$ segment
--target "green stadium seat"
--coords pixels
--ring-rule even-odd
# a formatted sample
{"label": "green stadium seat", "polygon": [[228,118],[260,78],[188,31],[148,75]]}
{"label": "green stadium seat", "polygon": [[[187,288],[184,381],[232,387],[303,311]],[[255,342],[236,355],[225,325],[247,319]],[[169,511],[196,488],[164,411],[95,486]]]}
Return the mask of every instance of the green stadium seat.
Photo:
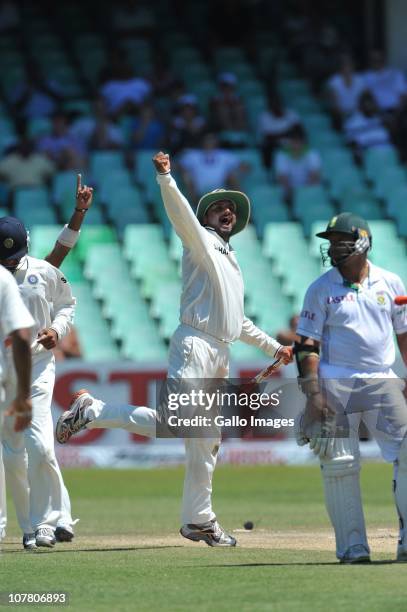
{"label": "green stadium seat", "polygon": [[94,300],[89,286],[84,283],[72,283],[72,293],[77,298],[77,303],[75,317],[75,325],[78,333],[83,359],[90,361],[103,361],[116,360],[119,356],[119,352],[116,346],[112,341],[109,329],[101,314],[100,308]]}
{"label": "green stadium seat", "polygon": [[74,253],[70,253],[64,261],[60,267],[60,268],[64,275],[70,283],[79,283],[84,282],[83,269],[80,263],[77,259]]}
{"label": "green stadium seat", "polygon": [[231,361],[249,361],[260,360],[264,361],[265,355],[263,351],[254,346],[246,344],[240,341],[236,341],[232,346],[230,351],[231,357]]}
{"label": "green stadium seat", "polygon": [[335,213],[335,210],[331,204],[314,204],[316,205],[311,205],[305,210],[297,212],[297,216],[301,221],[303,226],[304,236],[309,237],[311,229],[312,224],[316,221],[323,220],[327,223],[329,219],[333,217]]}
{"label": "green stadium seat", "polygon": [[30,232],[30,254],[34,257],[41,259],[45,257],[52,249],[62,228],[61,225],[54,224],[56,225],[35,225]]}
{"label": "green stadium seat", "polygon": [[124,231],[123,242],[123,250],[124,256],[128,259],[133,259],[138,252],[149,249],[151,245],[160,244],[164,250],[165,244],[163,238],[162,228],[156,224],[140,224],[138,225],[128,225]]}
{"label": "green stadium seat", "polygon": [[76,250],[77,257],[82,261],[86,259],[89,249],[95,244],[113,243],[118,241],[117,240],[114,230],[108,226],[102,225],[89,226],[85,225],[81,231],[81,236],[75,248]]}
{"label": "green stadium seat", "polygon": [[124,167],[123,153],[119,151],[112,151],[96,151],[91,153],[90,160],[90,175],[99,183],[105,175],[110,173],[112,170],[121,169]]}
{"label": "green stadium seat", "polygon": [[340,212],[350,211],[368,220],[375,220],[382,219],[383,215],[380,206],[378,202],[371,198],[366,200],[360,199],[355,199],[353,202],[347,201],[343,207],[340,202]]}
{"label": "green stadium seat", "polygon": [[77,178],[77,174],[73,171],[67,170],[69,171],[62,171],[57,173],[54,178],[52,184],[52,200],[57,203],[60,204],[66,200],[69,199],[73,208],[76,190]]}
{"label": "green stadium seat", "polygon": [[403,211],[406,205],[407,201],[407,185],[395,185],[393,189],[388,192],[385,197],[385,201],[386,211],[389,216],[397,218],[401,211]]}
{"label": "green stadium seat", "polygon": [[39,225],[55,224],[57,220],[55,210],[49,206],[45,206],[38,209],[28,209],[20,210],[16,205],[14,211],[15,216],[23,221],[25,226],[31,231],[34,226]]}
{"label": "green stadium seat", "polygon": [[287,248],[291,249],[294,244],[306,244],[304,238],[301,223],[290,221],[292,222],[280,223],[270,223],[265,226],[263,244],[263,254],[267,257],[274,259],[278,253],[287,251]]}
{"label": "green stadium seat", "polygon": [[389,148],[370,148],[365,151],[363,160],[367,178],[374,182],[378,174],[384,168],[397,166],[399,163],[398,155],[395,148],[387,147]]}
{"label": "green stadium seat", "polygon": [[15,209],[18,209],[20,215],[24,215],[24,212],[34,208],[46,208],[49,203],[49,197],[48,190],[44,188],[20,188],[15,190],[14,195],[14,203]]}
{"label": "green stadium seat", "polygon": [[124,337],[122,342],[121,353],[124,357],[137,363],[160,362],[167,362],[168,350],[164,343],[159,337],[156,331],[154,336],[151,331],[144,328],[139,330],[138,326],[136,329],[130,329]]}
{"label": "green stadium seat", "polygon": [[407,174],[404,168],[397,166],[386,166],[379,172],[375,178],[374,185],[374,192],[379,197],[385,199],[388,193],[395,190],[396,186],[401,187],[407,186]]}
{"label": "green stadium seat", "polygon": [[331,175],[330,181],[329,192],[332,198],[339,200],[344,199],[346,192],[350,189],[359,191],[366,190],[367,187],[361,174],[355,166],[343,166],[338,168],[336,172]]}
{"label": "green stadium seat", "polygon": [[305,185],[307,186],[297,187],[295,190],[293,198],[293,212],[297,215],[303,217],[311,207],[319,206],[322,207],[329,204],[329,198],[324,188],[320,185]]}
{"label": "green stadium seat", "polygon": [[351,152],[347,149],[340,147],[331,148],[325,149],[322,156],[322,173],[325,179],[331,182],[331,178],[335,176],[339,169],[342,171],[344,167],[347,171],[355,166]]}

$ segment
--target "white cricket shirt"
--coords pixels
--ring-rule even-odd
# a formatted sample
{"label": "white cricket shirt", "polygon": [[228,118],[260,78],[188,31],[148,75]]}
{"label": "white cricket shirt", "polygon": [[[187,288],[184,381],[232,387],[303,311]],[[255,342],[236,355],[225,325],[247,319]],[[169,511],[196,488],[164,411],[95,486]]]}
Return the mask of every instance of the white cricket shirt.
{"label": "white cricket shirt", "polygon": [[397,275],[369,263],[369,275],[363,283],[360,292],[345,285],[343,277],[336,268],[332,268],[311,284],[306,294],[297,329],[297,334],[315,339],[321,342],[321,367],[325,364],[340,366],[366,371],[382,371],[392,366],[395,359],[395,351],[393,332],[400,334],[407,331],[407,306],[395,306],[393,297],[405,294],[405,289],[401,280]]}
{"label": "white cricket shirt", "polygon": [[51,327],[57,332],[59,340],[68,333],[72,325],[75,305],[75,299],[72,295],[70,286],[61,271],[44,260],[26,256],[21,261],[18,269],[14,274],[22,298],[29,311],[34,318],[35,324],[32,329],[32,349],[33,359],[51,353],[36,341],[38,333],[42,329]]}
{"label": "white cricket shirt", "polygon": [[5,345],[7,337],[13,332],[19,329],[30,328],[34,326],[34,321],[23,302],[20,296],[17,285],[13,277],[4,267],[0,265],[0,383],[4,382],[4,373],[6,369],[6,347]]}
{"label": "white cricket shirt", "polygon": [[156,175],[167,214],[183,244],[182,273],[183,288],[180,307],[180,318],[181,322],[225,342],[232,342],[238,339],[258,347],[270,356],[274,356],[280,344],[258,328],[244,314],[244,288],[242,276],[235,254],[230,245],[221,238],[215,231],[200,224],[186,198],[182,195],[170,174]]}

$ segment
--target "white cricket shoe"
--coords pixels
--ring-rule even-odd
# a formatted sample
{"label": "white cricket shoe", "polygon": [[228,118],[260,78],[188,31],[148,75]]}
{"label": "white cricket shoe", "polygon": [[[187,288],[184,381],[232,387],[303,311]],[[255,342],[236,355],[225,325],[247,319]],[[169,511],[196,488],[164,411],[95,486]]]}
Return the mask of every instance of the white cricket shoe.
{"label": "white cricket shoe", "polygon": [[37,548],[36,541],[36,537],[34,533],[24,533],[22,543],[25,550],[33,550]]}
{"label": "white cricket shoe", "polygon": [[370,561],[370,556],[369,551],[364,547],[366,546],[359,544],[361,545],[356,545],[352,546],[346,551],[344,556],[340,559],[340,563],[344,564],[348,564],[369,563]]}
{"label": "white cricket shoe", "polygon": [[53,529],[46,527],[42,527],[37,529],[35,533],[36,547],[44,547],[53,548],[56,542],[55,535]]}
{"label": "white cricket shoe", "polygon": [[232,547],[236,546],[237,542],[235,538],[225,532],[216,519],[202,524],[186,524],[181,527],[180,534],[184,537],[193,541],[204,541],[209,546]]}
{"label": "white cricket shoe", "polygon": [[86,389],[82,389],[73,395],[69,409],[63,413],[56,423],[56,438],[59,443],[64,444],[70,439],[70,437],[86,427],[86,424],[91,421],[87,416],[87,408],[92,404],[94,399]]}

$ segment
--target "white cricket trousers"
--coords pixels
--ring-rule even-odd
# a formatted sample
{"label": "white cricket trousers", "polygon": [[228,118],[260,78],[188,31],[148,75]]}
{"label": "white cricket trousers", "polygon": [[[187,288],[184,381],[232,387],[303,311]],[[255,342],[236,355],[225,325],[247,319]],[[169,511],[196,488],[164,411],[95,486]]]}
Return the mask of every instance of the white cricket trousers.
{"label": "white cricket trousers", "polygon": [[[31,426],[23,432],[14,432],[14,418],[5,417],[2,434],[3,459],[7,486],[11,493],[15,505],[18,522],[23,533],[30,533],[41,527],[50,527],[54,529],[59,525],[73,525],[69,496],[63,481],[62,475],[56,459],[54,447],[53,422],[51,412],[52,395],[55,381],[55,361],[51,352],[41,359],[33,361],[32,380],[32,396],[33,416]],[[15,394],[15,381],[6,386],[7,397],[6,401],[10,402]]]}
{"label": "white cricket trousers", "polygon": [[[179,325],[170,342],[168,378],[177,379],[190,378],[194,379],[225,378],[229,372],[229,345],[186,325]],[[185,438],[186,463],[181,520],[183,524],[199,524],[215,519],[215,514],[212,509],[212,480],[221,438],[202,438]],[[150,437],[156,437],[156,411],[147,407],[136,407],[125,405],[107,404],[97,399],[90,407],[89,414],[93,418],[86,428],[122,428],[130,432]]]}

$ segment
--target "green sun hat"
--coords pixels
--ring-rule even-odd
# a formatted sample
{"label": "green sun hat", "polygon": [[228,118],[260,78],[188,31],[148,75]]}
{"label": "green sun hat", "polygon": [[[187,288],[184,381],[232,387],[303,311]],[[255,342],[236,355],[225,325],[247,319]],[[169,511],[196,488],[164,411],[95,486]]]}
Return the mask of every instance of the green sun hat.
{"label": "green sun hat", "polygon": [[239,191],[221,189],[217,189],[202,196],[198,203],[196,211],[196,215],[200,223],[202,224],[205,215],[211,205],[220,200],[230,200],[236,205],[236,223],[230,235],[235,235],[244,229],[249,222],[251,205],[249,198],[243,193]]}

